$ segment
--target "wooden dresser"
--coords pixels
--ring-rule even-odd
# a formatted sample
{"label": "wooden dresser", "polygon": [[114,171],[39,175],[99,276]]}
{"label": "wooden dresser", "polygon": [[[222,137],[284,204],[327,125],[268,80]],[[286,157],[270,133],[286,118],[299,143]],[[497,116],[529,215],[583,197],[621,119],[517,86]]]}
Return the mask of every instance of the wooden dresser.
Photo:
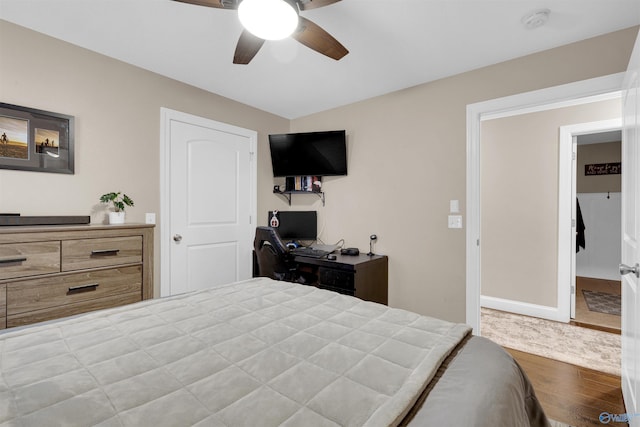
{"label": "wooden dresser", "polygon": [[115,225],[37,226],[10,226],[0,227],[0,329],[18,326],[136,302],[153,297],[153,225],[139,224]]}

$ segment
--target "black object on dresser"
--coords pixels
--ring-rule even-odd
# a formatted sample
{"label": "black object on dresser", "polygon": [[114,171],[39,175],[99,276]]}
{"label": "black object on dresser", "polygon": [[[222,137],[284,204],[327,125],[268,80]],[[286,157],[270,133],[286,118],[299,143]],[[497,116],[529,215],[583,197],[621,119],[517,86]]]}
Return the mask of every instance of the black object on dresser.
{"label": "black object on dresser", "polygon": [[318,283],[314,286],[357,297],[361,299],[388,305],[388,257],[383,255],[366,256],[361,254],[356,256],[336,254],[336,260],[329,260],[325,258],[313,258],[301,256],[296,256],[295,261],[298,265],[299,270],[311,272],[318,276]]}

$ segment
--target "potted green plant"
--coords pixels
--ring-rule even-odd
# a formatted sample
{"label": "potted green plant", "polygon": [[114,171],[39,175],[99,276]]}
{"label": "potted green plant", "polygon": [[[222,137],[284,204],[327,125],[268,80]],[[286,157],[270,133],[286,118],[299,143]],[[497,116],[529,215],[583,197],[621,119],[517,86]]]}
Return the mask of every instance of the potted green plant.
{"label": "potted green plant", "polygon": [[119,192],[112,192],[104,194],[100,197],[100,202],[108,204],[112,204],[114,211],[109,213],[109,224],[123,224],[125,221],[125,210],[126,206],[134,206],[134,201],[130,197],[123,193]]}

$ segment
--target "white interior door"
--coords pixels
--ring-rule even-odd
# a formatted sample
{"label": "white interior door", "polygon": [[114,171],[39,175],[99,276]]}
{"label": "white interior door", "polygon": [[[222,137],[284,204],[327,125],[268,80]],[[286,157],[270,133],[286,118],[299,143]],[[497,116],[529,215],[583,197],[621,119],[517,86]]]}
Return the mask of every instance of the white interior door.
{"label": "white interior door", "polygon": [[[569,278],[570,294],[570,319],[575,319],[576,313],[576,253],[577,211],[576,197],[577,165],[577,136],[573,135],[571,139],[571,223],[571,234],[570,241],[571,245],[570,254],[570,274]],[[558,283],[560,287],[560,281]]]}
{"label": "white interior door", "polygon": [[[637,399],[640,391],[640,317],[638,311],[640,304],[638,292],[640,261],[640,210],[638,204],[640,200],[640,151],[638,146],[640,138],[640,35],[639,33],[625,79],[625,92],[623,100],[622,183],[622,262],[621,266],[622,284],[622,386],[625,405],[628,414],[638,414],[640,410]],[[632,416],[628,424],[633,427],[640,427],[640,417]]]}
{"label": "white interior door", "polygon": [[202,118],[168,110],[164,125],[165,132],[168,174],[166,194],[165,226],[168,221],[168,232],[164,233],[163,241],[169,252],[169,270],[163,280],[170,280],[163,288],[162,295],[171,295],[251,278],[252,262],[251,252],[255,226],[255,155],[256,132]]}

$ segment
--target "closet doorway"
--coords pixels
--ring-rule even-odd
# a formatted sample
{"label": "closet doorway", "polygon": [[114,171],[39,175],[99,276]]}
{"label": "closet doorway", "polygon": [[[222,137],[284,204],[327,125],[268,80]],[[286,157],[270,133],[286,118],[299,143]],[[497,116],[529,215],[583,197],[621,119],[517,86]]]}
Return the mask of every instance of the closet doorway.
{"label": "closet doorway", "polygon": [[[572,197],[575,190],[576,205],[572,217],[576,223],[576,240],[572,248],[571,259],[572,270],[571,279],[571,318],[573,324],[620,334],[621,324],[621,286],[618,265],[621,254],[621,145],[622,133],[620,128],[611,129],[611,126],[617,127],[617,120],[573,126],[572,151],[576,154],[573,167]],[[600,127],[599,131],[584,133],[586,129],[593,129]],[[577,131],[581,126],[583,131]]]}

